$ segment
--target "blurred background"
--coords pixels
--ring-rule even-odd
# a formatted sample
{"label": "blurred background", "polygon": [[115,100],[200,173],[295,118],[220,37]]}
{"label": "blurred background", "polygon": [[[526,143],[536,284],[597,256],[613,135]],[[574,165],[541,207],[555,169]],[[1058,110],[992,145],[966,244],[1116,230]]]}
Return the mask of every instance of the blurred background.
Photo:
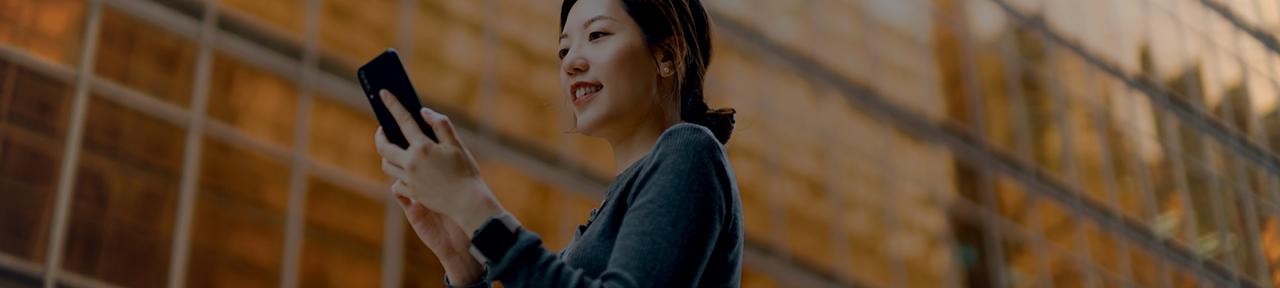
{"label": "blurred background", "polygon": [[[706,0],[714,23],[715,52],[706,89],[711,107],[736,107],[738,125],[727,147],[742,197],[747,229],[743,287],[1280,287],[1280,114],[1276,113],[1280,84],[1280,4],[1268,0]],[[397,47],[425,104],[452,116],[500,201],[554,250],[564,248],[614,176],[612,155],[606,142],[571,132],[559,104],[556,52],[560,1],[463,0],[0,0],[0,287],[442,287],[443,271],[391,201],[372,139],[377,125],[354,78],[356,67],[389,47]]]}

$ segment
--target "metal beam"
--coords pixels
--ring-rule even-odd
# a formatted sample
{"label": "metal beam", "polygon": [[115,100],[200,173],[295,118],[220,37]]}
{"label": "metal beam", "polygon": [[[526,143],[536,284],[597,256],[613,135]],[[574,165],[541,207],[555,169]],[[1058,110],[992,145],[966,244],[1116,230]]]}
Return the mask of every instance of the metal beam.
{"label": "metal beam", "polygon": [[[1056,126],[1060,128],[1059,146],[1061,150],[1057,152],[1062,162],[1059,169],[1064,178],[1065,182],[1073,188],[1078,188],[1082,186],[1077,184],[1084,181],[1077,169],[1075,148],[1072,122],[1067,120],[1068,104],[1066,92],[1062,86],[1059,65],[1059,48],[1053,45],[1048,37],[1040,36],[1039,39],[1043,47],[1046,59],[1043,64],[1047,67],[1043,73],[1039,73],[1040,79],[1050,87],[1049,92],[1052,103],[1052,120]],[[1084,252],[1079,257],[1084,258],[1081,264],[1081,274],[1084,274],[1084,287],[1091,288],[1097,287],[1099,280],[1094,270],[1088,268],[1088,264],[1093,262],[1091,258],[1089,246],[1084,229],[1084,225],[1077,224],[1070,227],[1076,245]],[[1080,201],[1087,196],[1086,191],[1081,191],[1067,201]],[[1079,215],[1073,215],[1066,221],[1075,222],[1080,220]],[[1111,225],[1113,222],[1104,222],[1100,225]]]}
{"label": "metal beam", "polygon": [[[1217,235],[1213,235],[1218,241],[1217,253],[1223,256],[1222,264],[1229,270],[1239,273],[1235,257],[1233,244],[1228,237],[1231,233],[1227,224],[1226,205],[1221,192],[1223,188],[1213,168],[1226,166],[1215,156],[1210,148],[1214,143],[1207,137],[1200,134],[1198,138],[1201,143],[1199,151],[1189,151],[1198,154],[1202,160],[1195,163],[1199,167],[1198,171],[1203,174],[1205,178],[1209,179],[1207,195],[1210,199],[1210,211]],[[1222,94],[1218,107],[1224,111],[1224,119],[1233,119],[1232,112],[1232,98],[1224,91],[1217,91]],[[1203,73],[1224,72],[1223,62],[1215,61],[1206,61]],[[1209,20],[1211,12],[1205,11],[1203,27],[1208,30],[1212,30],[1213,22]],[[1239,128],[1234,126],[1234,121],[1224,121],[1225,127],[1231,131],[1239,133]],[[1220,43],[1214,43],[1211,49],[1227,49]],[[1207,109],[1201,101],[1196,101],[1194,107],[1202,109]],[[1247,74],[1247,66],[1241,66],[1242,77]],[[1191,99],[1206,99],[1202,97],[1191,97]],[[1262,146],[1264,152],[1270,152],[1266,147]],[[1239,61],[1238,53],[1231,53],[1237,56],[1236,60]],[[1242,134],[1240,135],[1248,139],[1248,135]],[[1193,90],[1193,94],[1202,92]],[[1232,44],[1238,44],[1234,40]],[[1190,78],[1187,82],[1193,82]],[[1206,67],[1217,67],[1215,69]]]}
{"label": "metal beam", "polygon": [[[958,46],[957,52],[961,71],[961,88],[968,123],[967,128],[975,135],[986,135],[986,123],[982,91],[977,78],[979,74],[977,70],[976,45],[972,43],[970,38],[968,13],[957,13],[947,27],[953,27]],[[1007,238],[999,222],[999,213],[986,213],[979,217],[984,228],[983,245],[988,254],[986,263],[991,283],[997,287],[1012,286],[1005,263],[1007,256],[1002,243]],[[993,209],[999,207],[995,187],[996,175],[990,171],[978,169],[975,173],[976,191],[980,204]],[[970,5],[967,0],[957,0],[955,9],[961,11]]]}
{"label": "metal beam", "polygon": [[[999,53],[1003,58],[1002,65],[1006,87],[1006,92],[1009,99],[1010,113],[1013,120],[1013,131],[1015,135],[1014,154],[1020,159],[1034,159],[1033,148],[1029,119],[1030,115],[1027,111],[1026,97],[1022,83],[1023,75],[1018,55],[1006,51],[1016,51],[1015,42],[1015,35],[1011,29],[1000,36],[996,43],[997,49],[1006,53]],[[1045,241],[1037,238],[1030,243],[1035,250],[1037,274],[1045,275],[1051,275],[1051,268]],[[1029,193],[1027,201],[1030,221],[1029,226],[1032,231],[1044,231],[1039,201],[1043,201],[1039,195]],[[1051,277],[1039,277],[1037,286],[1043,288],[1051,288],[1053,285]]]}
{"label": "metal beam", "polygon": [[[38,282],[44,274],[45,268],[41,264],[26,260],[20,257],[2,252],[0,252],[0,270],[12,272],[20,277],[25,277],[34,282]],[[77,288],[122,288],[90,277],[73,272],[66,271],[58,274],[58,286],[62,287]]]}
{"label": "metal beam", "polygon": [[301,267],[302,250],[304,245],[304,231],[306,227],[306,205],[309,169],[310,119],[313,97],[314,84],[318,73],[319,49],[319,25],[323,0],[309,0],[306,7],[304,28],[302,61],[296,64],[299,68],[298,94],[294,127],[293,144],[289,182],[289,192],[287,205],[280,284],[282,288],[298,287]]}
{"label": "metal beam", "polygon": [[387,193],[384,202],[384,229],[382,253],[382,276],[381,287],[386,288],[402,287],[403,277],[406,217],[404,216],[396,198],[391,193]]}
{"label": "metal beam", "polygon": [[[9,126],[12,125],[9,121],[9,113],[12,108],[12,97],[15,92],[15,82],[17,78],[18,70],[17,71],[18,64],[10,63],[3,68],[5,71],[3,79],[0,79],[0,109],[0,135],[0,139],[6,139],[6,133]],[[29,29],[18,29],[12,34],[11,39],[24,39],[29,32]],[[6,145],[5,141],[0,141],[0,151],[4,151]],[[28,6],[25,10],[32,10],[32,7]],[[21,15],[25,13],[21,11],[17,13]]]}
{"label": "metal beam", "polygon": [[[1193,0],[1198,2],[1209,10],[1222,17],[1237,28],[1245,32],[1265,46],[1269,50],[1280,55],[1280,41],[1277,40],[1277,37],[1264,29],[1244,22],[1242,18],[1233,12],[1223,4],[1216,0]],[[1265,1],[1263,0],[1254,0],[1257,1]]]}
{"label": "metal beam", "polygon": [[72,99],[66,139],[60,165],[51,232],[47,245],[43,284],[43,288],[54,288],[57,283],[62,258],[63,246],[66,239],[67,226],[69,221],[72,197],[82,144],[89,99],[89,85],[95,61],[103,8],[101,0],[91,1],[86,20],[75,84],[75,91]]}
{"label": "metal beam", "polygon": [[185,138],[176,212],[171,248],[167,284],[169,288],[184,287],[189,253],[197,190],[204,136],[204,125],[208,103],[209,87],[212,70],[213,45],[217,29],[218,0],[205,0],[204,10],[198,45],[195,76],[192,94],[191,109]]}
{"label": "metal beam", "polygon": [[[1102,174],[1104,191],[1113,213],[1121,214],[1124,208],[1119,195],[1119,186],[1113,161],[1116,154],[1112,151],[1108,111],[1103,109],[1088,109],[1089,121],[1094,126],[1090,127],[1097,133],[1097,145],[1101,147],[1099,156],[1101,169],[1096,172]],[[1130,244],[1126,241],[1117,241],[1117,251],[1115,257],[1119,272],[1125,278],[1133,278],[1130,254]],[[1099,88],[1101,82],[1094,67],[1086,67],[1086,83],[1093,83],[1093,85],[1087,85],[1087,99],[1099,99],[1103,102],[1106,95]],[[1084,22],[1091,20],[1083,13],[1078,13],[1075,20]],[[1116,36],[1113,30],[1107,30],[1105,39],[1115,40]],[[1102,17],[1104,22],[1099,25],[1109,25],[1110,17]],[[1104,107],[1105,103],[1096,103],[1097,107]],[[1101,223],[1098,225],[1116,225],[1112,223]],[[1118,226],[1110,229],[1124,229]],[[1118,218],[1124,215],[1117,215]],[[1099,0],[1094,0],[1096,4]]]}

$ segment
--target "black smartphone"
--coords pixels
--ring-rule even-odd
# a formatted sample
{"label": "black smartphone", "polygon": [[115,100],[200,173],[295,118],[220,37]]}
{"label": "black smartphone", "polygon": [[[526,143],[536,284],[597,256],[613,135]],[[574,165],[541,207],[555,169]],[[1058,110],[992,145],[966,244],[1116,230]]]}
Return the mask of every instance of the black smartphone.
{"label": "black smartphone", "polygon": [[394,117],[382,101],[378,92],[385,89],[392,93],[408,111],[421,130],[433,141],[439,142],[433,130],[422,118],[420,111],[423,107],[395,48],[389,48],[380,55],[359,68],[357,72],[364,91],[378,121],[382,127],[386,136],[389,141],[407,149],[409,145]]}

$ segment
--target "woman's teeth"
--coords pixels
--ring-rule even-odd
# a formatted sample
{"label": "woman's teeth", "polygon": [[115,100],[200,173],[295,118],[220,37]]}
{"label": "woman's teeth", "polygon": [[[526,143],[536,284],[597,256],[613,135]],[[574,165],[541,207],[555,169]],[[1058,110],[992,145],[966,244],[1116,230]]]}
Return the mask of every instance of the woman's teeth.
{"label": "woman's teeth", "polygon": [[600,90],[602,88],[599,86],[592,86],[588,87],[582,87],[576,90],[575,93],[575,98],[579,98],[583,96]]}

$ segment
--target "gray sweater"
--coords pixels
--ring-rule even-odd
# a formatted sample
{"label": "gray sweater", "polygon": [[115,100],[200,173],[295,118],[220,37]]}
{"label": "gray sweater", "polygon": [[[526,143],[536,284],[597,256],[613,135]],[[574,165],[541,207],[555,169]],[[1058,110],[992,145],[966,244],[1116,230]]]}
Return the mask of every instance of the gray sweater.
{"label": "gray sweater", "polygon": [[606,191],[606,198],[599,209],[593,209],[587,223],[578,227],[568,247],[557,254],[541,246],[541,236],[525,229],[519,230],[516,243],[499,259],[489,264],[486,280],[472,287],[488,287],[490,281],[498,280],[508,287],[740,287],[744,232],[741,203],[736,182],[724,148],[707,128],[695,124],[681,123],[671,127],[662,134],[651,151],[618,176]]}

